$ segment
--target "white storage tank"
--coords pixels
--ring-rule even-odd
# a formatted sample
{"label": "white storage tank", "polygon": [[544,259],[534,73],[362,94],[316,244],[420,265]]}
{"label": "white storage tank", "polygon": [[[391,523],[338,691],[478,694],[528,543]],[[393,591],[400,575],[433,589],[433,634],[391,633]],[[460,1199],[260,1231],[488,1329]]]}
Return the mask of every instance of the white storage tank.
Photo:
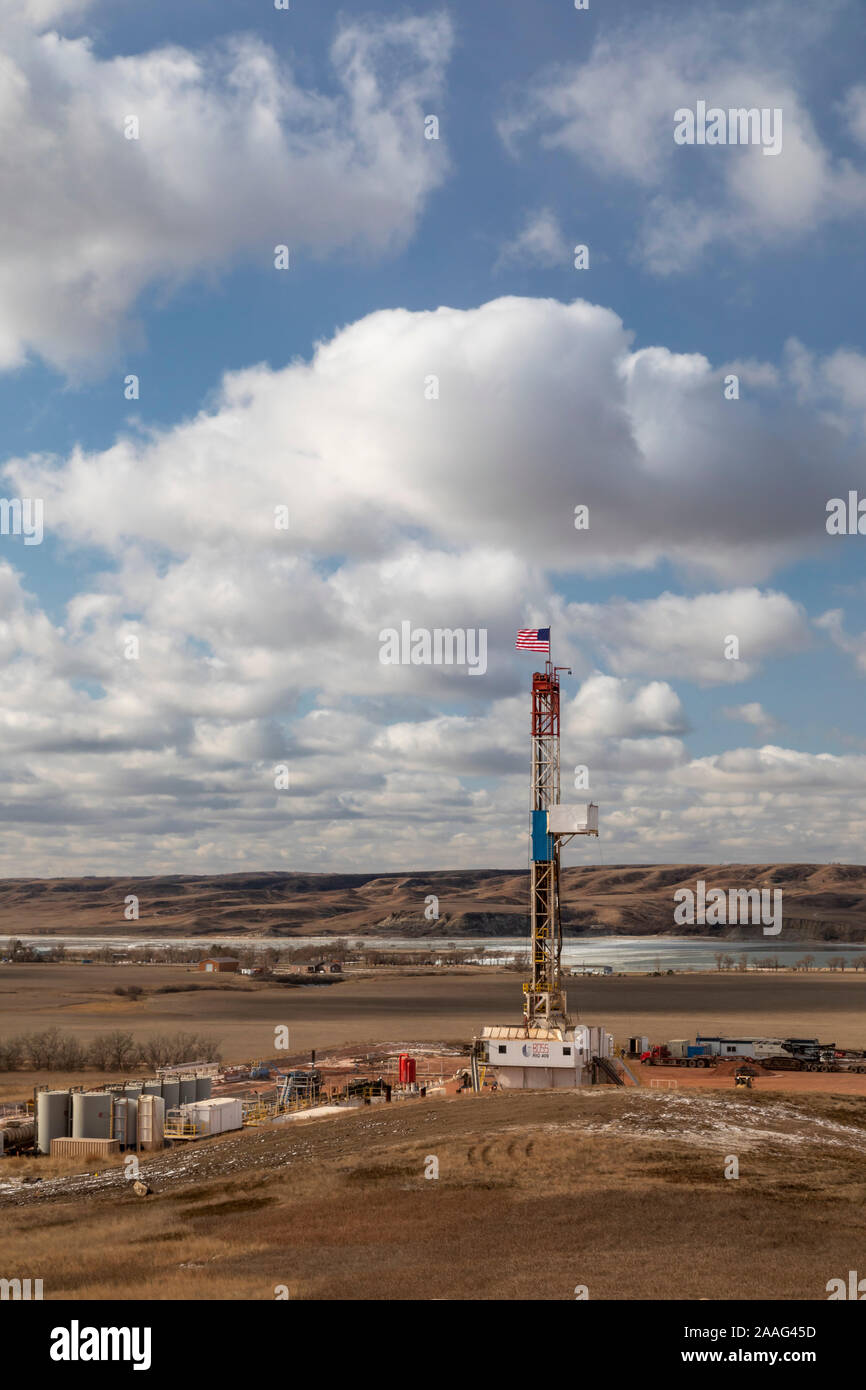
{"label": "white storage tank", "polygon": [[113,1096],[108,1092],[75,1092],[72,1096],[72,1138],[112,1138],[112,1118]]}
{"label": "white storage tank", "polygon": [[44,1154],[50,1154],[51,1139],[69,1137],[71,1125],[71,1096],[68,1090],[51,1090],[39,1092],[37,1096],[36,1112],[37,1130],[37,1152]]}
{"label": "white storage tank", "polygon": [[165,1103],[161,1096],[143,1093],[139,1100],[137,1118],[138,1144],[140,1148],[146,1150],[163,1148],[164,1141]]}

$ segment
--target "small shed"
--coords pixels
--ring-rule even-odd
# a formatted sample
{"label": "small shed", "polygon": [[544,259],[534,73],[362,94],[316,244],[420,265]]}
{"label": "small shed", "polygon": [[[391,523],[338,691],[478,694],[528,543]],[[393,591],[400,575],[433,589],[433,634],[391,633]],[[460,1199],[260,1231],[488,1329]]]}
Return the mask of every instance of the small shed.
{"label": "small shed", "polygon": [[213,957],[205,958],[198,963],[198,970],[213,973],[230,973],[237,972],[239,968],[239,959],[226,956],[215,956]]}

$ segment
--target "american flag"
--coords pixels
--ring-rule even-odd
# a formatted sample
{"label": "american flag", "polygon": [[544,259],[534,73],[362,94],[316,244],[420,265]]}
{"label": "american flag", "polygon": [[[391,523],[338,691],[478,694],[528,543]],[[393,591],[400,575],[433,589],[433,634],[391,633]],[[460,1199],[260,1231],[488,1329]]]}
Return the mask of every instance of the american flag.
{"label": "american flag", "polygon": [[522,629],[517,632],[516,649],[546,653],[550,653],[550,628],[542,628],[538,629]]}

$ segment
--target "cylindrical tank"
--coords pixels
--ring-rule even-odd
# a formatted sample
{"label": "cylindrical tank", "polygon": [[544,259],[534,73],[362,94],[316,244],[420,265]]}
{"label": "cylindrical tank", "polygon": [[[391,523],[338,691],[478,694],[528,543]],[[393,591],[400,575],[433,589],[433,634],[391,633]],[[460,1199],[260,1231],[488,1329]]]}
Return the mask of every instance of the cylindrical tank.
{"label": "cylindrical tank", "polygon": [[138,1102],[138,1139],[139,1147],[145,1150],[163,1148],[164,1139],[165,1101],[159,1096],[144,1093]]}
{"label": "cylindrical tank", "polygon": [[161,1093],[164,1100],[166,1110],[174,1108],[179,1104],[180,1084],[177,1079],[163,1078],[162,1083],[162,1089]]}
{"label": "cylindrical tank", "polygon": [[4,1120],[0,1120],[0,1153],[9,1152],[30,1146],[36,1137],[36,1122],[33,1118],[21,1117],[10,1117]]}
{"label": "cylindrical tank", "polygon": [[53,1138],[64,1138],[69,1136],[71,1124],[71,1097],[69,1091],[53,1090],[39,1092],[37,1098],[37,1152],[45,1154],[50,1154],[50,1143]]}
{"label": "cylindrical tank", "polygon": [[398,1059],[398,1084],[404,1084],[406,1079],[406,1066],[407,1054],[401,1052]]}
{"label": "cylindrical tank", "polygon": [[195,1101],[210,1099],[212,1094],[212,1078],[209,1076],[197,1076],[195,1079]]}
{"label": "cylindrical tank", "polygon": [[416,1060],[408,1055],[405,1059],[405,1080],[406,1084],[413,1085],[416,1081]]}
{"label": "cylindrical tank", "polygon": [[72,1138],[112,1138],[112,1112],[113,1098],[109,1092],[75,1092],[72,1097]]}
{"label": "cylindrical tank", "polygon": [[143,1086],[143,1082],[127,1082],[124,1086],[124,1090],[123,1094],[128,1097],[137,1098],[142,1092]]}
{"label": "cylindrical tank", "polygon": [[195,1102],[197,1089],[195,1076],[190,1076],[181,1078],[179,1084],[179,1099],[177,1103],[182,1104],[189,1104]]}
{"label": "cylindrical tank", "polygon": [[150,1080],[143,1083],[143,1094],[161,1096],[162,1094],[162,1082],[159,1080]]}
{"label": "cylindrical tank", "polygon": [[131,1097],[122,1097],[115,1100],[114,1107],[114,1132],[113,1137],[119,1140],[122,1148],[132,1148],[136,1147],[137,1131],[137,1119],[138,1099]]}

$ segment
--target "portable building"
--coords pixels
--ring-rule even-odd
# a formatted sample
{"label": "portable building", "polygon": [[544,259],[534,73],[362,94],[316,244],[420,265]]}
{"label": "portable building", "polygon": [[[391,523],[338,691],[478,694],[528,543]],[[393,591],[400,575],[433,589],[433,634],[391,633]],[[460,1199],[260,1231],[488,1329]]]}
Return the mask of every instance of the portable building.
{"label": "portable building", "polygon": [[242,1128],[243,1120],[243,1104],[240,1097],[231,1098],[212,1098],[187,1104],[180,1107],[185,1120],[196,1128],[197,1136],[203,1137]]}
{"label": "portable building", "polygon": [[51,1141],[50,1153],[52,1157],[74,1157],[79,1158],[96,1157],[103,1158],[120,1152],[120,1143],[119,1139],[107,1137],[69,1137],[67,1138],[56,1138]]}

